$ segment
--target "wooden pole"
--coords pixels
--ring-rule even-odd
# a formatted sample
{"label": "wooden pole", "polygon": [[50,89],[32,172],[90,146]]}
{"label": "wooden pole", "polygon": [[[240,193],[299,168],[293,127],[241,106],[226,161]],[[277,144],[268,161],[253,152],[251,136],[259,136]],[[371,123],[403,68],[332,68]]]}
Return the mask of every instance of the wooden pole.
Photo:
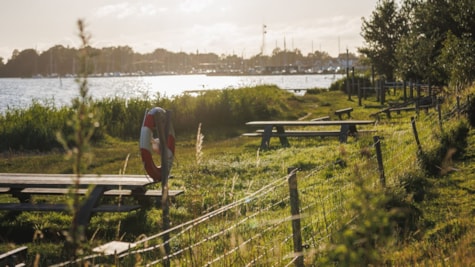
{"label": "wooden pole", "polygon": [[[168,140],[168,134],[171,126],[173,127],[171,120],[172,120],[171,111],[167,110],[166,113],[166,122],[164,131],[162,137],[160,141],[161,143],[160,149],[161,154],[161,158],[162,194],[161,202],[162,212],[162,227],[163,231],[167,231],[170,227],[169,208],[169,203],[168,194],[169,190],[168,185],[168,179],[170,171],[169,169],[167,148]],[[168,257],[171,253],[171,247],[169,243],[170,236],[168,232],[163,235],[164,247],[167,257],[167,258],[163,263],[164,267],[169,267],[170,263]]]}
{"label": "wooden pole", "polygon": [[419,153],[422,152],[421,144],[420,143],[417,130],[415,122],[415,118],[413,117],[411,117],[411,122],[413,130],[414,135],[415,137],[416,143],[418,147],[418,151]]}
{"label": "wooden pole", "polygon": [[303,267],[304,265],[303,251],[300,220],[299,203],[298,188],[297,183],[296,168],[288,168],[288,172],[289,176],[288,181],[289,185],[290,203],[292,219],[293,242],[294,244],[294,255],[298,258],[295,262],[295,266],[299,267]]}
{"label": "wooden pole", "polygon": [[378,168],[380,173],[380,182],[383,188],[387,187],[386,186],[385,176],[383,162],[381,148],[380,136],[374,136],[373,138],[375,146],[378,164]]}
{"label": "wooden pole", "polygon": [[441,132],[443,132],[442,119],[441,113],[441,109],[440,102],[438,98],[436,98],[436,106],[438,114],[439,125]]}
{"label": "wooden pole", "polygon": [[357,80],[357,85],[358,101],[358,105],[361,106],[362,106],[362,99],[361,90],[360,83],[360,79]]}

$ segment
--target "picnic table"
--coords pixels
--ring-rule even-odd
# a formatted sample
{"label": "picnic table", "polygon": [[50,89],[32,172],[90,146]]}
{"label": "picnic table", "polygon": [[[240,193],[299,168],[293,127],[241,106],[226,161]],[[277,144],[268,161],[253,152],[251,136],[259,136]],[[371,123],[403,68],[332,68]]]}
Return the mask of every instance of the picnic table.
{"label": "picnic table", "polygon": [[[359,125],[371,125],[376,122],[372,120],[332,120],[328,121],[324,120],[315,121],[314,119],[310,121],[251,121],[246,123],[246,125],[251,126],[261,127],[265,128],[252,133],[244,133],[243,136],[256,137],[262,137],[261,144],[261,149],[265,149],[269,148],[270,141],[271,137],[279,137],[282,146],[290,146],[287,137],[295,137],[338,136],[341,143],[346,143],[348,136],[356,136],[358,132],[356,127]],[[286,130],[286,128],[293,127],[299,127],[320,126],[339,126],[340,130],[322,131],[296,130]]]}
{"label": "picnic table", "polygon": [[[31,200],[33,195],[60,195],[77,194],[84,195],[85,198],[78,212],[78,223],[85,226],[88,224],[93,213],[100,212],[126,212],[138,209],[146,205],[144,200],[153,197],[159,198],[162,197],[162,190],[155,190],[147,189],[147,186],[155,183],[152,178],[142,175],[84,175],[80,177],[77,191],[72,190],[75,178],[73,174],[43,174],[21,173],[0,173],[0,194],[8,194],[20,201],[18,202],[11,202],[7,200],[0,204],[0,210],[15,211],[68,211],[68,205],[64,203],[35,203]],[[137,200],[138,204],[119,205],[117,204],[101,204],[101,198],[111,196],[132,197]],[[168,190],[168,196],[173,197],[183,193],[183,190]]]}

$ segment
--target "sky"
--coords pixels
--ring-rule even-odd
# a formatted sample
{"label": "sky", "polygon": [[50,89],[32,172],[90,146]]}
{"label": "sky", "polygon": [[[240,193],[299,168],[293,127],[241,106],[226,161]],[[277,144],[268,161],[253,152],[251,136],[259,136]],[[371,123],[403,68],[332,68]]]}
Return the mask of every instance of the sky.
{"label": "sky", "polygon": [[11,57],[13,50],[35,49],[40,53],[56,45],[79,48],[80,42],[78,35],[77,20],[82,19],[86,24],[86,30],[91,36],[90,44],[94,47],[129,46],[136,52],[144,54],[161,47],[171,52],[200,53],[211,53],[240,56],[248,58],[262,52],[270,56],[275,48],[291,50],[298,49],[305,55],[316,50],[328,52],[332,57],[347,51],[354,53],[364,44],[361,34],[362,17],[369,19],[379,0],[128,0],[2,0],[0,7],[0,55],[6,63]]}

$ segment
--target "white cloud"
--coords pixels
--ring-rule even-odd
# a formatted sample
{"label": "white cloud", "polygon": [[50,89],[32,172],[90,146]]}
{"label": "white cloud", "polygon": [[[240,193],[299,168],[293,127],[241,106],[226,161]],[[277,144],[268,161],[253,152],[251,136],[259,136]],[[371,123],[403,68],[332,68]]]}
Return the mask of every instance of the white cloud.
{"label": "white cloud", "polygon": [[[106,17],[114,17],[119,19],[123,19],[128,18],[134,16],[152,16],[157,14],[158,12],[155,6],[151,4],[146,4],[138,2],[130,3],[125,2],[117,4],[109,5],[99,7],[94,13],[94,15],[99,18]],[[167,10],[162,8],[159,10],[163,12]]]}

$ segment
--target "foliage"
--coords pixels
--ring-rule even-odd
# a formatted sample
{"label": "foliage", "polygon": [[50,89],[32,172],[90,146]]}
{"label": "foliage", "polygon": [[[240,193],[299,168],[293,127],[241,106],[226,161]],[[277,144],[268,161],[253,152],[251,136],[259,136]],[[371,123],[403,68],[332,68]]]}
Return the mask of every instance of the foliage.
{"label": "foliage", "polygon": [[465,152],[467,145],[467,138],[469,131],[468,123],[462,120],[458,122],[447,131],[441,134],[439,143],[434,147],[429,148],[419,153],[419,161],[423,170],[430,176],[435,176],[444,175],[448,172],[450,172],[452,167],[450,164],[454,158],[461,157]]}
{"label": "foliage", "polygon": [[368,57],[380,76],[383,76],[390,81],[394,80],[394,71],[397,65],[396,58],[396,46],[399,40],[404,36],[408,29],[406,18],[399,12],[396,1],[392,0],[380,0],[372,14],[370,20],[363,19],[361,36],[362,35],[365,41],[365,47],[359,48],[359,52]]}
{"label": "foliage", "polygon": [[451,32],[447,32],[447,37],[443,43],[443,49],[442,49],[439,61],[444,68],[449,77],[450,85],[457,92],[470,85],[475,79],[475,74],[473,71],[473,66],[475,66],[475,42],[474,37],[469,34],[465,34],[459,38]]}
{"label": "foliage", "polygon": [[343,226],[338,232],[334,234],[330,244],[325,249],[327,256],[319,259],[319,262],[325,265],[348,266],[360,266],[381,265],[383,257],[379,250],[387,245],[391,242],[395,225],[390,219],[393,209],[385,210],[388,200],[380,190],[368,187],[356,170],[355,178],[355,198],[349,202],[350,209],[354,215],[354,221]]}
{"label": "foliage", "polygon": [[362,35],[366,42],[365,47],[359,49],[366,56],[374,66],[379,74],[384,74],[388,80],[397,77],[406,80],[423,81],[427,83],[442,85],[449,84],[459,89],[463,86],[469,85],[475,80],[471,69],[474,60],[475,16],[475,6],[472,0],[450,1],[439,0],[431,1],[405,0],[399,9],[393,0],[380,0],[370,20],[363,20]]}
{"label": "foliage", "polygon": [[0,151],[15,150],[32,150],[47,151],[59,147],[56,137],[56,133],[59,129],[63,129],[65,133],[69,135],[72,131],[71,127],[67,124],[68,119],[72,114],[70,109],[64,108],[59,109],[47,104],[42,104],[34,101],[32,105],[27,110],[12,110],[8,111],[2,116],[0,115]]}
{"label": "foliage", "polygon": [[468,104],[467,109],[467,114],[469,123],[471,127],[471,128],[475,128],[475,97],[472,93],[470,96],[469,94],[469,100],[467,104]]}
{"label": "foliage", "polygon": [[[140,129],[145,111],[155,106],[159,106],[173,111],[176,131],[186,135],[194,134],[199,122],[206,129],[228,130],[232,135],[233,129],[242,127],[245,122],[252,120],[281,119],[295,117],[287,101],[293,98],[292,94],[273,86],[259,86],[251,88],[233,89],[211,91],[195,96],[185,94],[171,99],[158,97],[154,99],[144,98],[123,99],[117,98],[107,98],[94,102],[88,98],[89,104],[95,109],[98,122],[91,136],[91,141],[96,142],[103,141],[106,135],[127,140],[136,140]],[[65,136],[72,136],[73,125],[68,122],[68,118],[81,104],[76,101],[72,107],[64,107],[60,109],[50,106],[45,106],[36,102],[26,110],[17,110],[7,111],[5,115],[0,115],[0,151],[11,150],[33,150],[46,151],[56,148],[61,148],[55,137],[55,133],[60,130],[65,132]],[[67,144],[72,144],[74,140],[66,139]]]}

